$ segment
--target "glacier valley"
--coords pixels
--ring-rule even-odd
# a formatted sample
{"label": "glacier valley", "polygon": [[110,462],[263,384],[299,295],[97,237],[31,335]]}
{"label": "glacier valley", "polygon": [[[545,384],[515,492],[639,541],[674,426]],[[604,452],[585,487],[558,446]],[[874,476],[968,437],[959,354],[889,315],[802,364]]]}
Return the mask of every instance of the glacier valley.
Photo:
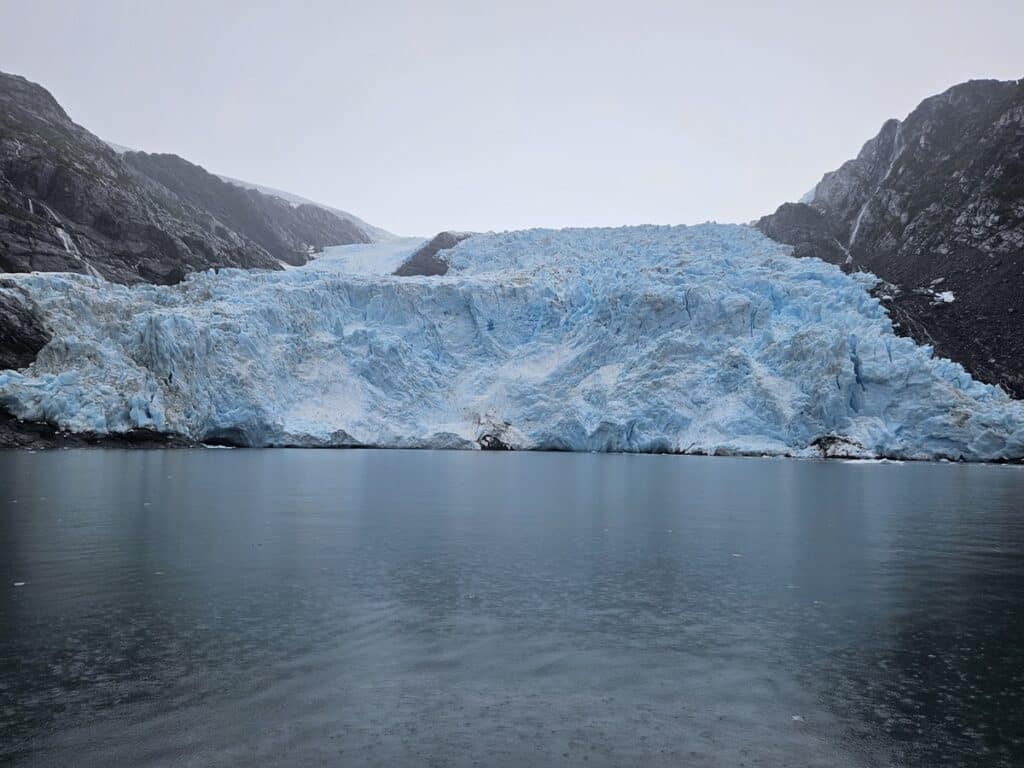
{"label": "glacier valley", "polygon": [[255,446],[348,446],[533,449],[925,459],[1003,460],[1024,458],[1024,405],[895,332],[883,305],[868,293],[877,280],[868,274],[848,275],[818,259],[799,259],[749,226],[708,224],[692,227],[536,230],[473,236],[446,253],[451,269],[442,277],[397,277],[390,274],[421,241],[402,240],[334,248],[307,265],[278,273],[230,269],[193,274],[178,286],[123,286],[76,273],[11,275],[37,302],[54,337],[28,369],[0,371],[0,404],[21,419],[49,421],[67,430],[108,434],[143,428],[203,441]]}

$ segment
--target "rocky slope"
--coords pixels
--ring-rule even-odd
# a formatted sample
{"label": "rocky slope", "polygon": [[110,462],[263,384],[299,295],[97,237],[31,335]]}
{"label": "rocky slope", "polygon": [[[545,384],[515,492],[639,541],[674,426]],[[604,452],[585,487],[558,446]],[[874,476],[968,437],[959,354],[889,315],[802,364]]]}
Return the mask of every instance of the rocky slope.
{"label": "rocky slope", "polygon": [[901,332],[933,346],[937,354],[963,364],[977,379],[998,384],[1017,397],[1024,397],[1024,186],[1024,82],[970,81],[924,101],[906,119],[886,121],[878,135],[866,143],[858,156],[823,177],[806,203],[787,203],[756,225],[771,238],[792,245],[796,256],[817,256],[852,271],[871,271],[889,283],[880,292]]}
{"label": "rocky slope", "polygon": [[[374,242],[401,239],[401,237],[380,227],[374,226],[351,212],[325,205],[301,196],[289,192],[259,184],[222,175],[217,175],[221,180],[240,187],[257,191],[269,196],[281,199],[296,205],[309,205],[331,212],[340,218],[351,222],[364,232]],[[126,148],[121,148],[115,145],[110,145],[123,152],[133,151]]]}
{"label": "rocky slope", "polygon": [[47,90],[22,78],[0,73],[0,271],[69,271],[99,275],[116,282],[177,283],[187,272],[222,266],[277,269],[281,262],[303,264],[309,252],[330,245],[370,241],[370,236],[351,221],[313,205],[294,205],[277,198],[230,184],[173,155],[121,154],[72,121]]}
{"label": "rocky slope", "polygon": [[331,245],[371,242],[369,235],[353,222],[342,218],[327,210],[310,204],[294,205],[284,200],[232,184],[175,155],[128,152],[122,156],[128,165],[172,192],[183,204],[212,214],[219,223],[234,232],[242,234],[275,259],[296,266],[305,263],[310,253]]}
{"label": "rocky slope", "polygon": [[438,276],[446,274],[449,269],[449,263],[441,251],[448,251],[464,240],[470,237],[472,233],[445,231],[438,234],[418,249],[393,272],[397,276]]}
{"label": "rocky slope", "polygon": [[50,334],[43,324],[38,309],[26,290],[13,281],[0,279],[0,370],[22,368],[28,366],[35,358],[38,353],[50,340]]}

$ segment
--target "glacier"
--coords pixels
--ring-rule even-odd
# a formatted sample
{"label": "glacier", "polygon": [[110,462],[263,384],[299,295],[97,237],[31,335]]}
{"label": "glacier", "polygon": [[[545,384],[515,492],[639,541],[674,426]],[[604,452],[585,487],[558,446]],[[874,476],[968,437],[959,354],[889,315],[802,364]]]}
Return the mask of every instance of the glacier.
{"label": "glacier", "polygon": [[29,368],[0,372],[0,404],[19,418],[48,421],[70,431],[114,433],[143,428],[204,441],[250,446],[349,446],[530,449],[918,459],[1009,460],[1024,457],[1024,405],[911,340],[896,335],[884,306],[869,293],[877,278],[844,272],[817,259],[799,259],[752,228],[740,225],[702,225],[520,231],[474,235],[446,253],[451,269],[442,277],[396,277],[389,273],[423,241],[407,240],[333,248],[305,266],[277,273],[229,269],[192,274],[177,286],[119,285],[77,273],[11,275],[35,299],[54,337]]}

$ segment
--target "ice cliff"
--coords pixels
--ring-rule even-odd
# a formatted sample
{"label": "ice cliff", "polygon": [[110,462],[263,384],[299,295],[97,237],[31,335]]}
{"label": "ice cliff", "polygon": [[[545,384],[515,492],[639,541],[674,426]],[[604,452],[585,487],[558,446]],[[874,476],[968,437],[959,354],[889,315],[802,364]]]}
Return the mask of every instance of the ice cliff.
{"label": "ice cliff", "polygon": [[1024,404],[972,379],[961,367],[894,333],[884,308],[867,292],[875,280],[813,259],[797,259],[750,227],[711,224],[694,227],[540,230],[474,236],[445,253],[451,269],[441,277],[399,277],[388,274],[419,244],[406,241],[334,249],[319,260],[287,272],[211,271],[191,275],[178,286],[116,285],[81,274],[12,275],[42,309],[53,337],[29,368],[0,372],[0,404],[21,418],[52,421],[72,431],[118,432],[140,427],[244,445],[347,445],[809,455],[841,455],[988,460],[1024,457]]}

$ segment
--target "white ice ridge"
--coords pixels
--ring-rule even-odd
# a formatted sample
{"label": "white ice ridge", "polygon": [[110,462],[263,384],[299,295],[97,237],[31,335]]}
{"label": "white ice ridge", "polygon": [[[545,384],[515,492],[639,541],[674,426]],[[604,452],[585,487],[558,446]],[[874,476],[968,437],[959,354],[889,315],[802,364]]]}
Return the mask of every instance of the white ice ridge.
{"label": "white ice ridge", "polygon": [[[815,455],[825,446],[835,455],[890,458],[994,460],[1024,457],[1024,404],[972,379],[962,368],[895,334],[884,309],[869,293],[873,277],[849,274],[816,259],[797,259],[750,227],[708,224],[700,226],[525,231],[474,236],[447,253],[452,267],[445,277],[393,277],[389,271],[417,244],[408,242],[334,249],[305,267],[283,272],[223,270],[192,275],[178,286],[120,286],[83,275],[14,275],[43,308],[54,338],[29,369],[0,373],[0,403],[21,418],[50,420],[69,430],[108,433],[141,427],[248,445],[349,445],[471,448],[500,445],[525,449]],[[373,269],[372,248],[380,248],[380,269]]]}

